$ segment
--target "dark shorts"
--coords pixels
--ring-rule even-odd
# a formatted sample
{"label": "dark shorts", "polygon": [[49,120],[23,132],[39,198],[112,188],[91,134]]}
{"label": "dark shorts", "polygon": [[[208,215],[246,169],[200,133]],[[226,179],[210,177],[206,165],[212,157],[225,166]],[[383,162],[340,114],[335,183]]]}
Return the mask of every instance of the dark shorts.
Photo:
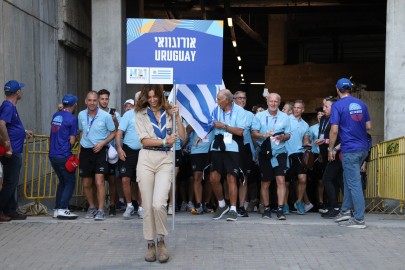
{"label": "dark shorts", "polygon": [[301,162],[301,161],[303,157],[303,153],[295,153],[290,155],[289,156],[290,168],[288,169],[287,174],[286,181],[294,181],[296,180],[298,175],[301,174],[307,174],[307,171],[303,166]]}
{"label": "dark shorts", "polygon": [[286,152],[281,154],[277,155],[278,166],[274,168],[271,165],[271,163],[269,159],[263,158],[260,154],[259,157],[259,167],[261,175],[261,181],[266,182],[273,180],[277,176],[283,176],[285,175],[285,171],[287,167],[287,156]]}
{"label": "dark shorts", "polygon": [[125,161],[119,160],[119,176],[122,177],[129,177],[132,181],[136,182],[136,169],[140,150],[134,150],[130,148],[130,147],[124,144],[123,147],[123,151],[124,151],[126,155],[126,159]]}
{"label": "dark shorts", "polygon": [[[308,178],[312,180],[312,181],[316,181],[321,180],[326,166],[324,163],[321,163],[318,161],[322,159],[319,159],[319,154],[314,153],[314,163],[313,168],[307,171],[308,173]],[[323,162],[323,159],[322,160]]]}
{"label": "dark shorts", "polygon": [[240,154],[237,152],[232,152],[212,151],[210,156],[211,162],[211,172],[216,171],[221,174],[228,174],[228,173],[233,175],[238,178],[239,172],[239,167]]}
{"label": "dark shorts", "polygon": [[116,175],[116,171],[118,167],[116,166],[118,166],[118,162],[114,164],[110,164],[109,162],[108,171],[108,176],[114,176]]}
{"label": "dark shorts", "polygon": [[244,147],[243,151],[240,151],[240,160],[241,162],[240,167],[243,172],[245,175],[250,174],[252,168],[253,162],[253,158],[250,146],[250,144],[245,144]]}
{"label": "dark shorts", "polygon": [[94,177],[94,174],[108,174],[109,164],[107,160],[107,148],[103,147],[98,153],[94,153],[92,148],[81,148],[79,159],[80,161],[79,169],[79,173],[80,177]]}
{"label": "dark shorts", "polygon": [[177,167],[181,167],[183,164],[184,160],[183,156],[183,152],[180,150],[176,150],[175,157],[176,158],[175,162],[175,166]]}
{"label": "dark shorts", "polygon": [[192,173],[193,172],[203,172],[206,167],[210,165],[209,153],[201,153],[199,154],[190,154],[191,166]]}

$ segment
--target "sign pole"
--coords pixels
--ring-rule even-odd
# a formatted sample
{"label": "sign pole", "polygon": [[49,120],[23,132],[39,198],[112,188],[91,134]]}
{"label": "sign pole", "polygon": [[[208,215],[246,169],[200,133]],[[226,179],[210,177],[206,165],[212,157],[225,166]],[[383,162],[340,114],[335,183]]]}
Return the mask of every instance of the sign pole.
{"label": "sign pole", "polygon": [[[173,159],[172,178],[172,193],[173,203],[172,207],[173,211],[172,218],[172,230],[175,230],[175,222],[176,202],[176,196],[175,198],[176,192],[176,142],[173,147]],[[174,135],[177,132],[176,129],[176,113],[173,113],[172,118],[172,129]],[[174,84],[173,104],[174,105],[176,105],[177,93],[176,84]]]}

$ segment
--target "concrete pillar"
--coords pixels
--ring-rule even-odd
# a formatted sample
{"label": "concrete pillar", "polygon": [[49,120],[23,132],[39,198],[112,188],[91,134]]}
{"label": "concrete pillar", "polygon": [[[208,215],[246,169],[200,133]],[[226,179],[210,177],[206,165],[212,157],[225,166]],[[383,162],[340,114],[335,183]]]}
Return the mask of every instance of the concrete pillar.
{"label": "concrete pillar", "polygon": [[405,136],[405,123],[403,120],[405,117],[405,53],[403,44],[405,43],[405,1],[401,0],[387,0],[386,43],[385,79],[385,129],[384,139],[387,140],[403,136]]}
{"label": "concrete pillar", "polygon": [[287,44],[286,37],[286,29],[287,15],[269,15],[268,18],[269,29],[268,32],[268,58],[267,65],[271,66],[272,65],[284,65],[286,62],[286,48]]}
{"label": "concrete pillar", "polygon": [[126,46],[125,39],[125,0],[91,0],[92,22],[92,89],[97,91],[104,88],[111,91],[109,107],[115,108],[122,114],[122,105],[126,90],[125,77],[125,50]]}

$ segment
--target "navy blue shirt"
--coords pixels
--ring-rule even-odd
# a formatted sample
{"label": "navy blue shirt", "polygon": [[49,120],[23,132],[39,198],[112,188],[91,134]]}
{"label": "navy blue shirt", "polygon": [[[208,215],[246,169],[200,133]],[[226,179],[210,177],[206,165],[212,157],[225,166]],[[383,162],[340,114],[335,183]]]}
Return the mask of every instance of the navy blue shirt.
{"label": "navy blue shirt", "polygon": [[0,107],[0,120],[5,121],[12,149],[14,153],[23,153],[23,148],[24,142],[26,135],[25,130],[19,116],[15,105],[11,102],[5,99]]}
{"label": "navy blue shirt", "polygon": [[50,143],[49,158],[66,158],[72,156],[70,141],[70,136],[76,136],[78,132],[78,121],[76,117],[72,113],[68,111],[61,111],[55,113],[52,118],[51,126],[50,139]]}

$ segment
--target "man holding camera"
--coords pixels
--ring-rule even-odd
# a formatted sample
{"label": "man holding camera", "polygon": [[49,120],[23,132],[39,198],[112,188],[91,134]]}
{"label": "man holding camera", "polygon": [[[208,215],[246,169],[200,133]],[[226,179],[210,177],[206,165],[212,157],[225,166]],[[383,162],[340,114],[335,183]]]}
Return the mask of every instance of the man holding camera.
{"label": "man holding camera", "polygon": [[[287,152],[285,142],[290,139],[290,120],[288,115],[279,110],[279,106],[282,98],[276,93],[270,93],[266,98],[267,100],[268,110],[258,113],[253,120],[252,129],[252,136],[257,139],[257,143],[261,146],[261,152],[259,155],[259,166],[262,178],[261,181],[261,191],[262,203],[265,207],[264,212],[262,215],[263,218],[271,218],[271,214],[269,198],[269,193],[270,181],[275,178],[277,183],[278,208],[276,212],[278,220],[285,220],[286,218],[283,212],[284,201],[286,192],[285,177],[285,171],[287,167]],[[268,145],[267,149],[264,149],[264,145]]]}

